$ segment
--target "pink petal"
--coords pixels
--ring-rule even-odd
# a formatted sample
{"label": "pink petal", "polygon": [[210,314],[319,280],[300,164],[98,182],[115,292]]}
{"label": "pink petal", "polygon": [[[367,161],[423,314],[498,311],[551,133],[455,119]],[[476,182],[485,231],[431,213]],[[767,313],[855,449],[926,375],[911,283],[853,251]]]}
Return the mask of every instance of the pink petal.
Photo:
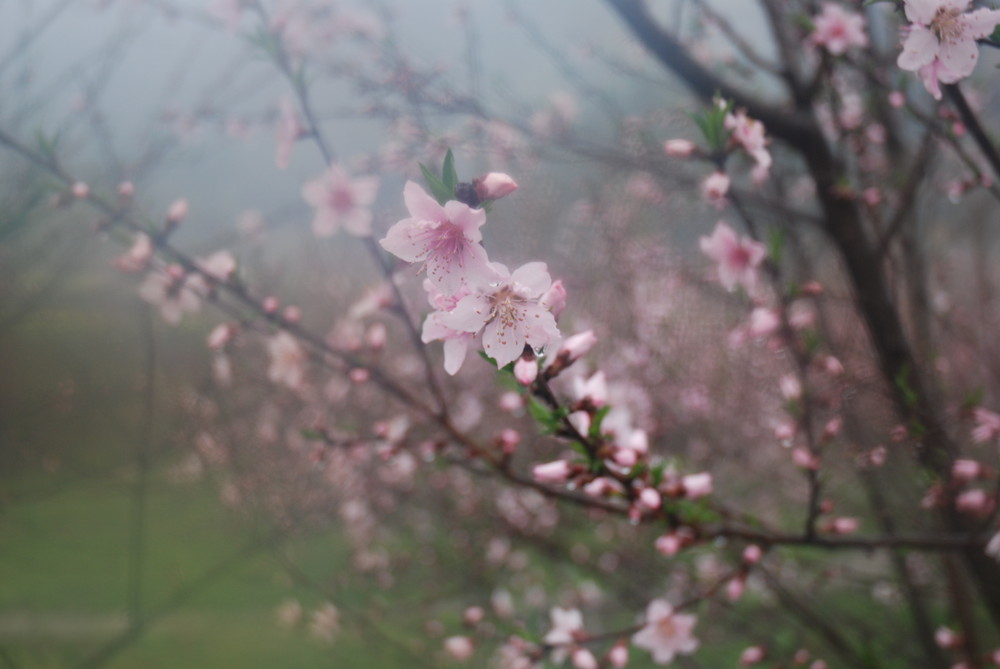
{"label": "pink petal", "polygon": [[1000,10],[979,9],[962,16],[960,19],[964,28],[963,33],[968,37],[972,39],[981,39],[989,36],[1000,22]]}
{"label": "pink petal", "polygon": [[523,334],[517,326],[504,328],[499,319],[494,319],[487,324],[483,333],[483,344],[486,354],[496,361],[499,369],[519,358],[524,349],[525,341]]}
{"label": "pink petal", "polygon": [[515,270],[511,276],[512,282],[519,284],[528,290],[528,295],[532,297],[539,297],[548,290],[552,283],[551,278],[548,272],[546,263],[537,261],[527,263]]}
{"label": "pink petal", "polygon": [[416,262],[425,258],[427,251],[425,240],[427,234],[433,233],[433,228],[417,218],[409,218],[398,222],[391,227],[383,239],[379,243],[388,252],[407,262]]}
{"label": "pink petal", "polygon": [[975,41],[970,39],[954,42],[946,42],[941,44],[938,56],[943,65],[947,68],[948,73],[938,71],[938,78],[945,83],[952,83],[968,76],[974,71],[978,58],[979,52]]}
{"label": "pink petal", "polygon": [[491,316],[491,306],[486,296],[475,294],[462,298],[452,311],[441,315],[440,320],[441,324],[456,331],[475,333],[482,329]]}
{"label": "pink petal", "polygon": [[907,19],[912,23],[928,25],[933,19],[939,7],[942,3],[938,0],[906,0],[905,5],[905,12]]}
{"label": "pink petal", "polygon": [[404,188],[404,201],[410,214],[414,218],[438,222],[446,220],[444,209],[416,183],[412,181],[408,181]]}
{"label": "pink petal", "polygon": [[486,215],[483,209],[472,209],[464,203],[456,201],[448,201],[444,207],[444,214],[447,219],[461,229],[466,238],[474,242],[479,242],[482,238],[482,234],[479,228],[486,222]]}
{"label": "pink petal", "polygon": [[465,360],[471,336],[463,334],[462,336],[450,338],[444,341],[444,366],[445,370],[449,375],[453,375],[458,372]]}
{"label": "pink petal", "polygon": [[914,71],[933,62],[938,52],[939,45],[938,40],[933,32],[921,26],[913,25],[903,45],[903,49],[897,60],[897,65],[902,69]]}

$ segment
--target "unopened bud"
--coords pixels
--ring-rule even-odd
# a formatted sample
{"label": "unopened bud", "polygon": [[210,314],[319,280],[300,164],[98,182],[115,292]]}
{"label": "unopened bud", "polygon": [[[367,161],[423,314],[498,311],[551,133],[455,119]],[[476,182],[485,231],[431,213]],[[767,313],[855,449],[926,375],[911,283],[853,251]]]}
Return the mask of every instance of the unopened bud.
{"label": "unopened bud", "polygon": [[515,181],[507,174],[498,172],[492,172],[473,180],[473,185],[480,201],[495,200],[506,196],[514,192],[518,187]]}
{"label": "unopened bud", "polygon": [[698,147],[692,141],[684,139],[669,139],[664,144],[664,150],[667,156],[678,158],[686,158],[692,156]]}

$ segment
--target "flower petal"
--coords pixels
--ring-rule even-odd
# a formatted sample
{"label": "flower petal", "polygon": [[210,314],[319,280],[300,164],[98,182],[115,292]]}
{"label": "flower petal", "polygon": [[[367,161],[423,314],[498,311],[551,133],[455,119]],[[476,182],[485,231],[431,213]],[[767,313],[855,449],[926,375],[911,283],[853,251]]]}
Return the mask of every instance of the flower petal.
{"label": "flower petal", "polygon": [[933,32],[921,26],[913,25],[903,45],[903,49],[897,60],[897,65],[902,69],[913,71],[930,64],[937,57],[939,46],[938,40]]}

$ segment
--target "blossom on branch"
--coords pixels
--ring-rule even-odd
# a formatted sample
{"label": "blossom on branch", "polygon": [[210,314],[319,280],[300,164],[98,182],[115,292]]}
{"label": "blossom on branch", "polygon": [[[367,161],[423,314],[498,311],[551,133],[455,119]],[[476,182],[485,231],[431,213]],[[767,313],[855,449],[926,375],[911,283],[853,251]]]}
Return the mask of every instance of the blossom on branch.
{"label": "blossom on branch", "polygon": [[829,2],[824,2],[821,13],[813,19],[814,29],[807,40],[812,45],[824,47],[831,55],[838,56],[843,54],[852,47],[864,48],[868,46],[868,38],[865,32],[865,20],[862,15],[848,11],[839,5]]}
{"label": "blossom on branch", "polygon": [[443,207],[414,182],[409,181],[404,188],[404,200],[411,216],[393,225],[379,244],[389,252],[407,262],[421,262],[435,288],[448,295],[454,295],[462,286],[494,278],[485,249],[481,246],[482,234],[480,229],[486,220],[485,212],[457,201],[449,201]]}
{"label": "blossom on branch", "polygon": [[952,84],[971,75],[977,63],[979,54],[976,40],[989,36],[1000,22],[1000,10],[982,9],[966,12],[971,5],[971,0],[905,0],[904,8],[907,19],[911,22],[897,63],[900,68],[919,72],[925,86],[935,99],[942,99],[939,83]]}
{"label": "blossom on branch", "polygon": [[742,285],[748,292],[754,288],[758,279],[758,269],[767,254],[766,246],[747,237],[739,239],[730,226],[720,221],[716,226],[711,237],[701,237],[700,242],[701,251],[717,263],[720,283],[727,290],[732,291],[737,284]]}
{"label": "blossom on branch", "polygon": [[699,643],[692,634],[696,619],[695,615],[674,613],[672,606],[664,599],[654,599],[647,607],[645,626],[631,638],[636,646],[649,650],[657,664],[669,664],[677,654],[691,654],[697,650]]}
{"label": "blossom on branch", "polygon": [[378,189],[378,177],[362,177],[352,180],[340,166],[332,165],[323,175],[305,184],[302,189],[303,198],[316,210],[313,225],[314,233],[320,237],[332,236],[340,226],[355,236],[369,236],[372,217],[370,207],[373,203]]}

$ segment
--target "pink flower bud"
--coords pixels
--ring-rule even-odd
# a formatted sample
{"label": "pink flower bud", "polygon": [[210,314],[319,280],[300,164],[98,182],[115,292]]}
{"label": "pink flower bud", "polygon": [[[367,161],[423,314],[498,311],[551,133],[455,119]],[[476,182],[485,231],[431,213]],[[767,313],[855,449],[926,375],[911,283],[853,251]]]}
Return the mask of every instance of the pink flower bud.
{"label": "pink flower bud", "polygon": [[808,469],[815,470],[819,468],[820,464],[819,457],[814,455],[806,448],[799,447],[792,450],[792,456],[793,462],[799,467],[803,469]]}
{"label": "pink flower bud", "polygon": [[968,483],[977,479],[982,474],[982,465],[977,461],[965,459],[960,459],[953,462],[952,472],[952,476],[957,482]]}
{"label": "pink flower bud", "polygon": [[675,533],[670,533],[661,536],[656,540],[654,545],[656,550],[662,554],[669,557],[677,554],[681,549],[683,544],[681,538]]}
{"label": "pink flower bud", "polygon": [[564,460],[559,460],[534,466],[532,471],[535,480],[541,483],[563,483],[568,479],[572,472],[570,464]]}
{"label": "pink flower bud", "polygon": [[763,553],[762,549],[757,544],[750,544],[744,550],[742,556],[744,562],[749,565],[757,564],[762,559]]}
{"label": "pink flower bud", "polygon": [[889,104],[894,108],[900,108],[905,105],[906,101],[904,94],[898,91],[893,91],[888,95]]}
{"label": "pink flower bud", "polygon": [[828,524],[827,529],[830,532],[836,534],[850,534],[856,532],[859,526],[859,522],[856,518],[846,517],[839,517],[834,519]]}
{"label": "pink flower bud", "polygon": [[474,646],[472,641],[469,637],[461,636],[452,636],[444,640],[444,650],[454,659],[461,662],[469,659],[472,655],[474,651]]}
{"label": "pink flower bud", "polygon": [[286,321],[293,323],[296,323],[300,321],[302,316],[302,313],[300,308],[294,305],[289,305],[291,306],[286,307],[283,314]]}
{"label": "pink flower bud", "polygon": [[353,382],[359,384],[367,382],[370,378],[370,374],[369,370],[360,367],[351,369],[348,375],[349,379]]}
{"label": "pink flower bud", "polygon": [[591,418],[589,413],[581,410],[572,412],[567,418],[570,423],[581,435],[586,436],[589,434],[591,425]]}
{"label": "pink flower bud", "polygon": [[724,172],[713,172],[713,173],[703,181],[701,188],[703,196],[708,202],[720,208],[730,187],[730,178]]}
{"label": "pink flower bud", "polygon": [[526,357],[522,357],[517,360],[514,365],[513,372],[515,377],[520,384],[524,386],[530,386],[536,380],[538,373],[538,361],[533,355],[530,359]]}
{"label": "pink flower bud", "polygon": [[763,307],[757,307],[751,312],[749,324],[749,332],[752,337],[765,337],[770,335],[776,331],[780,325],[780,320],[777,314],[774,310]]}
{"label": "pink flower bud", "polygon": [[940,626],[935,632],[935,642],[942,648],[948,649],[956,647],[961,644],[961,640],[960,636],[948,627]]}
{"label": "pink flower bud", "polygon": [[842,427],[843,421],[841,417],[836,417],[828,421],[824,428],[822,435],[822,438],[828,440],[834,438],[840,431]]}
{"label": "pink flower bud", "polygon": [[745,589],[745,579],[742,577],[737,577],[730,580],[727,584],[727,596],[729,600],[733,602],[738,600],[743,596]]}
{"label": "pink flower bud", "polygon": [[511,428],[504,428],[497,437],[497,442],[504,454],[512,454],[522,439],[518,431]]}
{"label": "pink flower bud", "polygon": [[575,669],[598,669],[598,663],[591,651],[585,648],[577,648],[572,655],[572,661]]}
{"label": "pink flower bud", "polygon": [[566,306],[568,295],[561,279],[552,283],[549,289],[540,297],[539,302],[542,306],[546,308],[557,318],[561,315]]}
{"label": "pink flower bud", "polygon": [[697,499],[708,495],[713,492],[712,476],[707,472],[684,476],[681,481],[685,491],[685,496],[689,499]]}
{"label": "pink flower bud", "polygon": [[88,197],[90,193],[90,189],[88,185],[83,182],[80,181],[73,183],[71,189],[73,196],[79,199],[84,199]]}
{"label": "pink flower bud", "polygon": [[643,488],[639,494],[639,502],[646,508],[654,511],[660,508],[662,501],[659,492],[653,488]]}
{"label": "pink flower bud", "polygon": [[802,394],[802,388],[798,379],[791,375],[784,375],[779,381],[780,391],[785,400],[795,400],[800,398]]}
{"label": "pink flower bud", "polygon": [[809,660],[810,654],[808,650],[804,649],[799,649],[795,654],[793,658],[793,662],[797,665],[803,665]]}
{"label": "pink flower bud", "polygon": [[664,150],[667,156],[678,158],[687,158],[694,154],[698,147],[692,141],[684,139],[671,139],[664,142]]}
{"label": "pink flower bud", "polygon": [[810,665],[810,669],[827,669],[828,665],[824,660],[817,659]]}
{"label": "pink flower bud", "polygon": [[481,177],[474,179],[473,182],[477,195],[480,201],[493,200],[499,199],[508,195],[516,190],[518,186],[514,180],[508,175],[504,173],[492,172]]}
{"label": "pink flower bud", "polygon": [[624,669],[627,665],[629,658],[628,648],[626,644],[622,642],[618,642],[611,650],[608,655],[608,660],[615,669]]}
{"label": "pink flower bud", "polygon": [[588,330],[571,336],[564,341],[560,347],[557,356],[566,356],[566,365],[571,364],[590,351],[598,341],[592,330]]}
{"label": "pink flower bud", "polygon": [[183,199],[178,199],[172,203],[168,209],[167,216],[168,223],[175,224],[179,223],[188,215],[189,207],[187,200]]}
{"label": "pink flower bud", "polygon": [[124,181],[119,184],[118,189],[118,193],[121,198],[131,198],[134,194],[134,184],[130,181]]}
{"label": "pink flower bud", "polygon": [[970,489],[958,495],[955,501],[955,507],[959,512],[985,516],[992,512],[994,506],[992,497],[986,491],[979,489]]}
{"label": "pink flower bud", "polygon": [[759,646],[752,646],[745,649],[740,656],[740,664],[743,666],[751,666],[759,663],[763,661],[765,657],[765,651],[763,647]]}
{"label": "pink flower bud", "polygon": [[523,401],[521,395],[513,390],[502,394],[498,402],[498,407],[503,411],[510,413],[517,411],[523,407]]}
{"label": "pink flower bud", "polygon": [[269,296],[264,299],[262,303],[262,307],[265,312],[269,314],[275,313],[280,308],[280,304],[277,298],[272,296]]}
{"label": "pink flower bud", "polygon": [[228,324],[221,324],[215,327],[208,336],[207,343],[208,347],[214,350],[220,350],[226,346],[231,339],[234,333],[234,329],[232,325]]}
{"label": "pink flower bud", "polygon": [[483,608],[478,606],[473,606],[466,609],[463,614],[463,619],[466,625],[475,626],[483,620],[485,616],[485,612]]}

